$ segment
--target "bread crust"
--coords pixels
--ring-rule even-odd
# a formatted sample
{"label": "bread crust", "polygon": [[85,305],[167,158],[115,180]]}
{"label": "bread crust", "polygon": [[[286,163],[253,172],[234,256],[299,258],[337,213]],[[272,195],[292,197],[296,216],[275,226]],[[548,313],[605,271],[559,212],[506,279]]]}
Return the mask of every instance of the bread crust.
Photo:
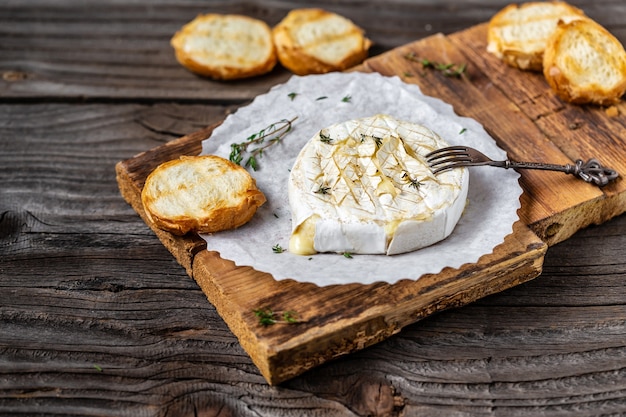
{"label": "bread crust", "polygon": [[187,69],[197,74],[219,80],[233,80],[252,77],[270,72],[277,63],[277,56],[272,37],[271,28],[263,21],[246,16],[229,14],[206,14],[198,16],[175,33],[170,42],[174,50],[177,61]]}
{"label": "bread crust", "polygon": [[560,1],[550,1],[548,2],[529,2],[521,4],[510,4],[503,8],[490,19],[488,26],[488,40],[487,51],[497,56],[510,66],[524,70],[535,71],[543,71],[543,56],[546,44],[549,37],[555,29],[559,20],[568,21],[587,18],[583,11],[567,3]]}
{"label": "bread crust", "polygon": [[[618,103],[626,91],[626,52],[620,42],[601,25],[589,19],[565,23],[561,22],[548,42],[543,61],[544,75],[552,90],[564,101],[576,104],[583,104],[590,103],[602,105],[610,105]],[[589,58],[589,54],[579,54],[577,48],[581,47],[581,41],[587,44],[589,50],[595,51],[593,61]],[[573,37],[577,38],[575,45],[567,41]],[[611,70],[612,77],[601,76]]]}
{"label": "bread crust", "polygon": [[[364,34],[363,30],[347,19],[334,13],[316,8],[294,9],[280,22],[273,28],[272,33],[279,61],[286,68],[297,75],[318,74],[344,70],[360,63],[367,58],[371,42]],[[336,56],[322,56],[323,44],[342,45],[343,51],[337,52]],[[307,27],[315,27],[315,34],[307,33]],[[336,31],[332,28],[335,24],[341,28]]]}
{"label": "bread crust", "polygon": [[[179,159],[166,162],[158,166],[147,178],[141,193],[141,199],[147,218],[157,227],[177,235],[183,235],[190,232],[211,233],[240,227],[249,221],[258,209],[266,200],[265,195],[256,187],[256,182],[244,168],[225,159],[214,155],[205,155],[201,156],[183,156]],[[221,176],[230,176],[229,181],[219,181],[226,178]]]}

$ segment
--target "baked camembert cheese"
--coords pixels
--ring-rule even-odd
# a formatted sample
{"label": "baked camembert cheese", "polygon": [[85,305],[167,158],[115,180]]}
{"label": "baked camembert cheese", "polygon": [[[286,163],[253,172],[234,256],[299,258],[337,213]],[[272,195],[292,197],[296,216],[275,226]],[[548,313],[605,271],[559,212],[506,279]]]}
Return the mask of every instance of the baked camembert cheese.
{"label": "baked camembert cheese", "polygon": [[421,125],[395,119],[387,115],[376,116],[343,122],[322,129],[313,136],[300,152],[290,173],[288,189],[292,218],[292,233],[289,246],[289,252],[304,255],[326,252],[393,255],[411,251],[431,245],[450,236],[465,208],[469,183],[469,171],[465,168],[449,170],[434,175],[425,160],[425,155],[434,150],[447,146],[446,142],[433,131]]}

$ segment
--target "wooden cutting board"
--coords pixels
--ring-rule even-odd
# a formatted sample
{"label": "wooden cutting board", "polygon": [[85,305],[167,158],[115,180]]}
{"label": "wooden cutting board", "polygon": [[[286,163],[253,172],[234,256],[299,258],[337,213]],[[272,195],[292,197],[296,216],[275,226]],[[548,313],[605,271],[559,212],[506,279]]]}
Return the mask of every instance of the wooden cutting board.
{"label": "wooden cutting board", "polygon": [[[604,222],[626,210],[626,183],[621,179],[602,189],[561,173],[524,171],[520,182],[524,190],[519,222],[514,225],[514,232],[490,254],[483,256],[477,263],[412,280],[404,280],[393,285],[382,283],[368,285],[352,284],[321,287],[292,280],[276,281],[272,276],[249,267],[238,267],[207,247],[205,241],[195,235],[175,236],[155,228],[146,218],[139,198],[145,178],[160,163],[185,155],[197,155],[201,150],[201,141],[210,135],[215,126],[211,126],[116,164],[117,178],[121,193],[202,289],[270,384],[277,384],[325,362],[376,343],[398,332],[405,326],[443,309],[460,306],[535,278],[540,274],[545,253],[549,246],[568,238],[578,230],[591,224]],[[485,52],[486,25],[480,25],[448,36],[435,35],[370,59],[354,70],[400,76],[405,82],[419,85],[425,94],[438,97],[451,104],[457,113],[477,119],[513,159],[569,163],[578,158],[598,157],[607,165],[621,172],[626,172],[625,126],[624,105],[618,105],[619,116],[609,117],[603,108],[565,105],[554,96],[541,75],[509,68]],[[266,307],[279,311],[296,311],[300,323],[262,326],[253,310]],[[467,68],[462,78],[448,77],[439,71],[421,66],[420,59],[443,63],[467,63]]]}

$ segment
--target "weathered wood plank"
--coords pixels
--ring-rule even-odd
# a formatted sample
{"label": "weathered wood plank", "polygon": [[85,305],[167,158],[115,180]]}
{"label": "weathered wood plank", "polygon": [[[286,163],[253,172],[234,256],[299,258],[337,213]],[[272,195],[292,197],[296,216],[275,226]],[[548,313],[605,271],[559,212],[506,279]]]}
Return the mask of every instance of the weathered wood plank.
{"label": "weathered wood plank", "polygon": [[[66,100],[163,100],[223,103],[241,103],[267,91],[270,86],[284,81],[291,75],[281,67],[264,77],[230,83],[215,82],[193,75],[176,63],[169,41],[174,32],[198,14],[212,12],[245,14],[262,19],[273,26],[293,7],[310,7],[307,2],[223,1],[150,2],[92,1],[86,3],[71,1],[38,0],[31,2],[5,2],[0,5],[0,86],[0,93],[5,100],[32,100],[41,98],[60,97]],[[362,27],[373,41],[372,56],[439,32],[449,34],[486,21],[498,10],[510,2],[504,0],[486,0],[460,4],[456,1],[414,0],[409,2],[394,0],[379,4],[367,2],[358,5],[351,1],[342,2],[323,0],[314,4],[349,17]],[[624,42],[626,38],[626,26],[620,16],[626,15],[625,7],[620,0],[582,2],[591,17],[595,17]]]}
{"label": "weathered wood plank", "polygon": [[[301,415],[305,408],[325,415],[408,414],[424,411],[438,415],[485,414],[549,415],[580,410],[618,412],[623,409],[622,369],[626,368],[624,312],[626,262],[622,252],[626,244],[626,218],[622,216],[601,226],[587,228],[547,252],[543,273],[538,279],[463,307],[428,317],[374,346],[322,365],[276,388],[267,386],[253,363],[202,292],[120,195],[114,180],[113,166],[118,159],[144,151],[222,118],[225,109],[199,105],[44,105],[5,105],[0,112],[3,139],[0,143],[0,331],[0,411],[5,414],[94,415],[177,415],[187,412],[242,415]],[[87,132],[104,123],[99,139],[86,141]],[[60,167],[51,157],[59,153],[66,155]],[[57,205],[63,194],[76,203]],[[18,185],[28,179],[36,188]],[[601,251],[595,250],[599,241],[605,245]],[[87,156],[92,165],[80,163]]]}
{"label": "weathered wood plank", "polygon": [[[0,114],[0,415],[116,415],[120,416],[209,415],[371,415],[506,416],[620,415],[626,413],[624,322],[626,219],[623,215],[597,227],[590,227],[549,249],[540,278],[464,307],[433,315],[374,346],[316,368],[279,386],[270,388],[200,289],[119,195],[112,170],[115,162],[220,121],[230,102],[242,103],[270,85],[216,86],[173,67],[163,25],[173,28],[206,9],[227,10],[236,7],[259,16],[279,16],[273,9],[287,10],[304,2],[144,1],[92,1],[87,6],[73,0],[4,1],[0,5],[0,100],[2,104]],[[460,4],[455,1],[395,0],[383,2],[324,1],[319,3],[356,19],[376,41],[375,52],[381,52],[436,32],[451,33],[484,21],[506,1],[484,1]],[[626,4],[622,0],[578,1],[572,1],[626,42]],[[89,55],[82,68],[72,62]],[[169,103],[150,106],[150,99]]]}

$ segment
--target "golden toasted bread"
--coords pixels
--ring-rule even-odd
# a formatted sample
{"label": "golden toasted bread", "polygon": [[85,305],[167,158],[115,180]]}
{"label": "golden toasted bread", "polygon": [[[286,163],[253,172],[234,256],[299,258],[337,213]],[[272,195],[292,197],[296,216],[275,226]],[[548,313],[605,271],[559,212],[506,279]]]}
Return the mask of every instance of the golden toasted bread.
{"label": "golden toasted bread", "polygon": [[324,10],[314,9],[293,9],[286,17],[273,28],[273,37],[279,60],[283,66],[298,75],[325,73],[333,71],[341,71],[360,63],[367,57],[371,41],[364,36],[364,32],[351,21],[339,15]]}
{"label": "golden toasted bread", "polygon": [[220,80],[228,80],[246,78],[266,73],[272,70],[277,62],[277,58],[274,46],[270,27],[263,21],[245,16],[237,15],[205,14],[197,17],[186,25],[172,37],[171,44],[175,51],[176,58],[179,63],[194,73]]}
{"label": "golden toasted bread", "polygon": [[495,55],[511,66],[524,70],[542,71],[543,55],[547,41],[556,28],[559,21],[569,22],[573,20],[584,19],[585,15],[583,11],[564,2],[556,1],[548,2],[531,2],[520,4],[510,4],[493,16],[488,25],[488,40],[487,51]]}
{"label": "golden toasted bread", "polygon": [[193,231],[200,233],[210,233],[239,227],[249,221],[258,209],[266,200],[265,196],[256,186],[256,182],[244,168],[226,159],[212,155],[184,156],[179,159],[166,162],[158,166],[147,178],[141,194],[141,198],[147,217],[158,227],[178,235]]}
{"label": "golden toasted bread", "polygon": [[544,75],[549,84],[559,97],[565,101],[578,104],[591,103],[603,105],[616,104],[626,90],[626,53],[622,44],[602,26],[591,20],[587,19],[566,23],[560,23],[548,42],[543,61]]}

